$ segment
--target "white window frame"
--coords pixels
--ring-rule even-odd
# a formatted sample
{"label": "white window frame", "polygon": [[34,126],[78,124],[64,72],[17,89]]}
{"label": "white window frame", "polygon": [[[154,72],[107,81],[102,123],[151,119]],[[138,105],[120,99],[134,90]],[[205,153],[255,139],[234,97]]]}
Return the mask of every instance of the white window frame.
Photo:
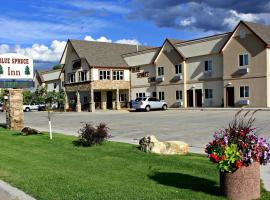
{"label": "white window frame", "polygon": [[[176,65],[175,66],[175,74],[182,74],[182,64],[178,64]],[[179,71],[179,69],[180,69],[180,70]]]}
{"label": "white window frame", "polygon": [[124,80],[124,71],[122,70],[113,70],[113,80]]}
{"label": "white window frame", "polygon": [[[249,65],[249,54],[247,53],[242,53],[244,54],[239,54],[238,57],[238,66],[240,67],[244,67]],[[243,56],[243,65],[240,65],[240,56]],[[245,63],[245,56],[247,56],[247,63]]]}
{"label": "white window frame", "polygon": [[146,97],[145,92],[140,92],[136,93],[136,98],[141,98]]}
{"label": "white window frame", "polygon": [[[204,63],[204,71],[207,72],[212,72],[213,68],[213,60],[211,59],[207,59],[209,60],[205,60]],[[206,61],[208,63],[207,70],[206,69]],[[208,64],[211,63],[211,65]]]}
{"label": "white window frame", "polygon": [[[85,70],[83,71],[78,71],[78,81],[81,82],[87,81],[87,71]],[[84,80],[82,80],[82,78],[81,74],[84,73]]]}
{"label": "white window frame", "polygon": [[164,76],[164,67],[158,67],[158,76]]}
{"label": "white window frame", "polygon": [[[76,81],[76,74],[74,73],[68,73],[68,83],[75,83]],[[72,79],[71,76],[75,77]],[[73,81],[73,79],[74,79],[74,80]]]}
{"label": "white window frame", "polygon": [[[209,88],[205,89],[204,93],[205,91],[205,96],[204,94],[205,98],[206,99],[213,99],[214,94],[213,93],[213,89],[207,89]],[[211,90],[211,97],[209,97],[209,90],[210,92]],[[206,93],[208,94],[208,96],[206,96]],[[208,91],[208,93],[206,92],[207,91]]]}
{"label": "white window frame", "polygon": [[165,101],[165,92],[163,91],[159,91],[158,95],[159,93],[159,100],[161,101]]}
{"label": "white window frame", "polygon": [[111,80],[111,70],[99,70],[99,80]]}
{"label": "white window frame", "polygon": [[[239,86],[239,97],[242,98],[250,98],[250,87],[247,85],[243,86]],[[241,88],[244,88],[244,94],[243,92],[244,96],[242,97],[241,97]],[[246,88],[248,88],[248,96],[246,96]]]}
{"label": "white window frame", "polygon": [[[175,92],[176,96],[176,101],[179,101],[183,99],[183,94],[182,90],[176,90],[176,94]],[[179,98],[177,98],[178,95]]]}
{"label": "white window frame", "polygon": [[119,102],[127,102],[128,98],[128,94],[126,93],[120,93],[119,96]]}

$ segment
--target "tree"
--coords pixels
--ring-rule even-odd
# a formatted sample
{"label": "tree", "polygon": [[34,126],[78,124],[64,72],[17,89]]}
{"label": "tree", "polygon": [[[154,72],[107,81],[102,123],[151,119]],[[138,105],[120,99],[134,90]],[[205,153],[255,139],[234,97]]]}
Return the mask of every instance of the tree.
{"label": "tree", "polygon": [[0,67],[0,74],[1,76],[4,72],[3,73],[3,68],[1,64]]}
{"label": "tree", "polygon": [[30,75],[30,70],[28,64],[25,68],[25,75]]}
{"label": "tree", "polygon": [[31,91],[28,90],[24,90],[23,93],[23,103],[24,105],[28,105],[32,102],[33,96],[31,92]]}
{"label": "tree", "polygon": [[54,65],[52,69],[55,70],[64,68],[63,67],[63,65],[61,64],[56,64],[58,65]]}

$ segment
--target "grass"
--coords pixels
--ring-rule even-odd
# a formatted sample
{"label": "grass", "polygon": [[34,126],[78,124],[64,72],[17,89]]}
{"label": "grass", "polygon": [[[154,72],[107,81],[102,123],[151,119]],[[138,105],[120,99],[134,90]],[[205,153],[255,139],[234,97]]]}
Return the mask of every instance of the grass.
{"label": "grass", "polygon": [[[183,156],[163,156],[147,154],[138,150],[134,145],[112,142],[108,142],[100,146],[96,146],[88,148],[74,146],[72,142],[75,138],[70,136],[66,136],[59,134],[54,134],[54,138],[51,142],[47,134],[32,136],[21,136],[14,132],[0,128],[0,179],[6,181],[38,199],[47,200],[55,200],[64,199],[68,200],[121,199],[193,199],[223,199],[219,194],[218,172],[215,166],[208,161],[204,156],[195,154],[190,154]],[[263,189],[262,194],[262,199],[270,199],[270,193]]]}

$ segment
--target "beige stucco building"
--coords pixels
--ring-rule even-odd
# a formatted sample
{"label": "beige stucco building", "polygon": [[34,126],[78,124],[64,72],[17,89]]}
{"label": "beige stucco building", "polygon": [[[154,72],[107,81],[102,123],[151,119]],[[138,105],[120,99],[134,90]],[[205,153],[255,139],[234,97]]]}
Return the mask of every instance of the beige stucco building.
{"label": "beige stucco building", "polygon": [[181,41],[166,39],[161,47],[148,50],[123,55],[124,59],[131,68],[131,96],[133,99],[140,96],[157,96],[158,98],[167,102],[169,107],[240,107],[244,106],[249,107],[270,107],[269,59],[270,27],[263,25],[241,21],[232,32],[186,41]]}

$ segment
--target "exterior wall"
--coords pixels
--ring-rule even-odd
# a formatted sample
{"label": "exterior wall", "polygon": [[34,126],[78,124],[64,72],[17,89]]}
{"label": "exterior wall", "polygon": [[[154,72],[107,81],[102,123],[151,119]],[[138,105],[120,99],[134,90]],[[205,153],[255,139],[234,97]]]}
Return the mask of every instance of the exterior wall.
{"label": "exterior wall", "polygon": [[[223,75],[224,83],[225,85],[230,83],[235,89],[235,103],[239,102],[239,89],[240,85],[245,86],[250,86],[249,93],[250,91],[250,107],[266,107],[267,105],[267,55],[267,51],[263,42],[252,33],[246,28],[242,25],[240,25],[239,28],[226,46],[223,52],[223,64],[224,62]],[[238,73],[239,69],[239,55],[247,53],[249,58],[249,62],[248,69],[249,67],[249,72],[243,75]],[[244,30],[247,35],[243,38],[240,37],[240,30]],[[224,89],[224,95],[226,95],[226,89]]]}
{"label": "exterior wall", "polygon": [[[61,81],[59,80],[51,80],[53,81],[49,81],[45,83],[47,88],[48,93],[49,92],[52,91],[54,91],[54,90],[59,92],[61,89]],[[56,88],[54,88],[54,83],[58,84],[57,85]]]}
{"label": "exterior wall", "polygon": [[164,100],[168,105],[168,107],[179,107],[176,100],[176,91],[178,90],[182,90],[182,95],[184,96],[185,91],[184,88],[184,84],[173,84],[175,85],[169,84],[171,85],[162,85],[157,87],[156,92],[157,92],[157,96],[159,99],[159,92],[164,92]]}
{"label": "exterior wall", "polygon": [[[186,61],[187,69],[187,81],[197,81],[205,79],[222,78],[223,74],[223,60],[222,55],[218,54],[209,54],[211,55],[207,55],[201,56],[188,58]],[[204,61],[206,61],[207,60],[212,60],[212,74],[211,76],[207,75],[204,74],[205,68]]]}
{"label": "exterior wall", "polygon": [[135,100],[136,98],[136,93],[145,93],[146,96],[152,96],[153,92],[156,92],[156,87],[154,86],[145,86],[141,87],[132,87],[131,92],[131,100]]}

